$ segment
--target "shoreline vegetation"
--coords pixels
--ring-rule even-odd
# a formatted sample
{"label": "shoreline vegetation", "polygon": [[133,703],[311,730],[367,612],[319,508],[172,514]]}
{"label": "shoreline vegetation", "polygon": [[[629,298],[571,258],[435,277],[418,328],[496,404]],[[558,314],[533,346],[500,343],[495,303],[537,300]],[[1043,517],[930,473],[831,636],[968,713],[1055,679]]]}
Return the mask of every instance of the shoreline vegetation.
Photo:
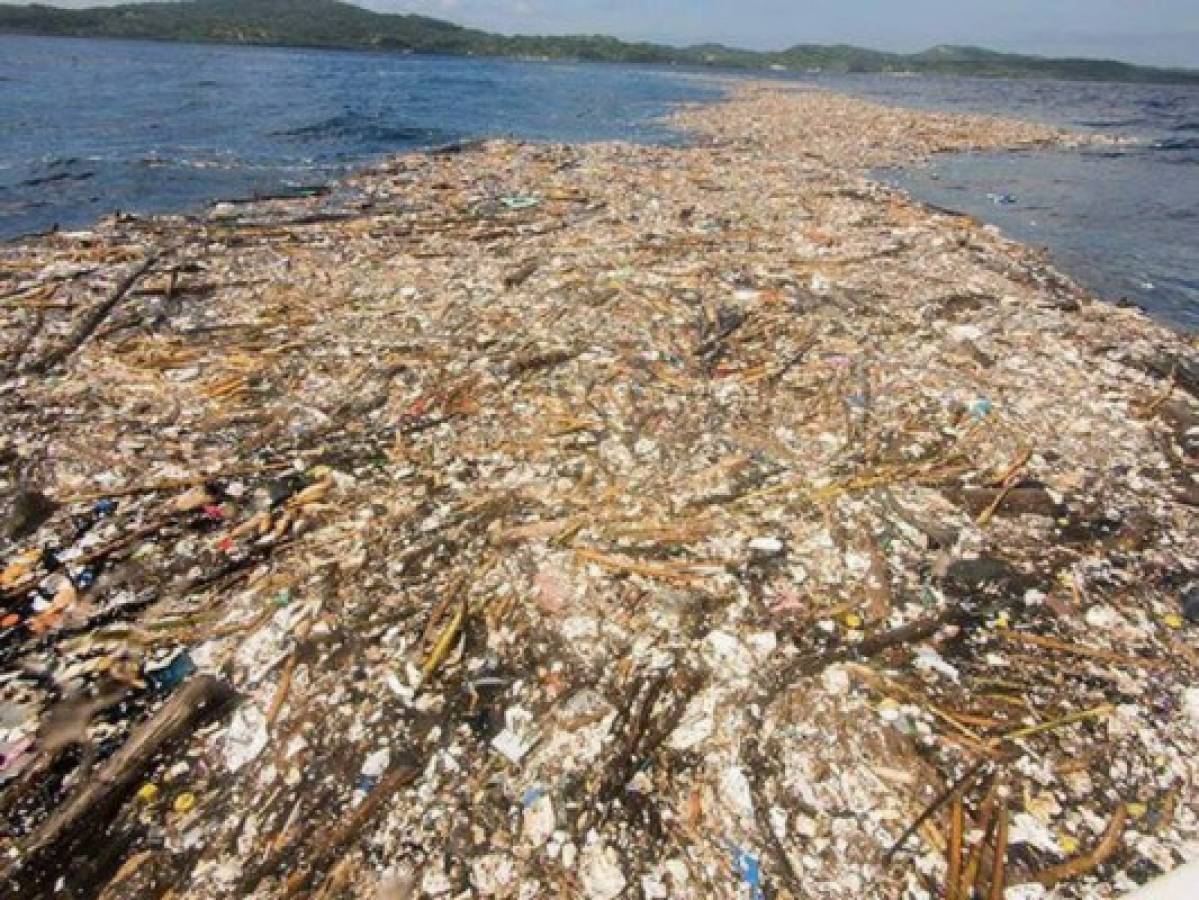
{"label": "shoreline vegetation", "polygon": [[788,71],[793,72],[924,74],[1156,83],[1199,84],[1199,70],[1138,66],[1111,60],[1077,58],[1061,59],[995,52],[976,47],[944,45],[913,54],[890,53],[843,45],[799,45],[777,52],[757,52],[716,44],[677,47],[594,35],[558,36],[498,35],[423,16],[378,13],[336,0],[190,0],[186,2],[141,3],[81,9],[65,9],[37,4],[26,6],[0,5],[0,33],[144,39],[477,56],[543,60],[595,61]]}
{"label": "shoreline vegetation", "polygon": [[0,896],[36,896],[52,890],[109,898],[571,896],[870,898],[1000,896],[1073,900],[1126,891],[1182,864],[1199,836],[1199,485],[1199,368],[1193,343],[1134,311],[1098,302],[1029,249],[970,218],[929,209],[865,173],[940,152],[1064,145],[1081,139],[1037,124],[896,109],[813,90],[739,82],[722,103],[681,108],[674,120],[697,138],[687,147],[489,141],[396,157],[308,197],[215,204],[204,216],[110,217],[89,228],[1,245],[3,532],[0,536]]}

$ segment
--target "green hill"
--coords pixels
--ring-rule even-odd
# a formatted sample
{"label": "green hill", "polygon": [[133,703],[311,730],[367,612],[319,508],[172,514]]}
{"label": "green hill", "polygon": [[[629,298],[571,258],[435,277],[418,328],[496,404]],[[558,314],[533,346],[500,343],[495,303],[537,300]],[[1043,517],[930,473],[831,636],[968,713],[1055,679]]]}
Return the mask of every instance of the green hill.
{"label": "green hill", "polygon": [[505,36],[467,28],[425,16],[375,13],[338,0],[191,0],[187,2],[142,3],[74,10],[42,5],[0,5],[0,32],[65,36],[127,38],[337,48],[361,48],[420,53],[562,59],[749,68],[782,68],[800,71],[951,74],[990,77],[1038,77],[1081,80],[1199,84],[1198,70],[1151,68],[1107,60],[1059,59],[1000,53],[972,47],[941,46],[916,54],[887,53],[850,46],[800,44],[779,52],[756,52],[714,44],[683,47],[628,42],[605,36]]}

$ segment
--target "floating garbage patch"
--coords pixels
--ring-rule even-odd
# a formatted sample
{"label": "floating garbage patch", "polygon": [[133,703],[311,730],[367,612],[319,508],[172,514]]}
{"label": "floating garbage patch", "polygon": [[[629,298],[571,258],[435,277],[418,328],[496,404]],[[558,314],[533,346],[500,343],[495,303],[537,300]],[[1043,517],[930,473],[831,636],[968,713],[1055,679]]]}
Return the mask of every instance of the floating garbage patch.
{"label": "floating garbage patch", "polygon": [[861,173],[943,151],[1071,143],[1073,136],[1018,122],[893,110],[821,93],[749,85],[720,105],[679,111],[694,146],[480,144],[397,158],[313,196],[216,205],[206,217],[122,218],[0,247],[4,356],[0,586],[0,895],[135,897],[1022,897],[1115,897],[1194,858],[1197,834],[1199,555],[1199,365],[1194,344],[1133,311],[1097,303],[1031,251],[971,219],[927,208]]}

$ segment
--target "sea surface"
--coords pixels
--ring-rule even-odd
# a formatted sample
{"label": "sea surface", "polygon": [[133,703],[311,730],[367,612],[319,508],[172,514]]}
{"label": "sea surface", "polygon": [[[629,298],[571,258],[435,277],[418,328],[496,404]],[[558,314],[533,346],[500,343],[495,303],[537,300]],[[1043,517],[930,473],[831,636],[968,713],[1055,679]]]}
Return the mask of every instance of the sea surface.
{"label": "sea surface", "polygon": [[374,53],[0,35],[0,240],[57,226],[77,229],[114,210],[140,212],[196,210],[209,201],[278,193],[318,184],[390,153],[492,136],[561,141],[616,140],[669,143],[683,139],[658,121],[678,102],[716,100],[724,90],[709,77],[646,67],[542,63]]}
{"label": "sea surface", "polygon": [[1066,151],[956,154],[936,157],[930,165],[878,173],[922,200],[977,216],[1024,243],[1047,247],[1056,265],[1105,300],[1130,300],[1165,322],[1188,332],[1199,331],[1199,87],[921,77],[860,76],[810,78],[828,89],[913,108],[1005,115],[1119,138],[1119,144]]}
{"label": "sea surface", "polygon": [[[354,52],[0,36],[0,240],[59,226],[80,229],[109,211],[196,211],[212,200],[284,193],[314,186],[387,154],[486,136],[562,141],[619,140],[674,143],[687,140],[659,121],[675,103],[718,100],[727,85],[712,74],[643,66],[520,62]],[[803,75],[793,77],[840,92],[917,108],[1007,115],[1120,137],[1120,144],[1070,151],[948,155],[924,166],[878,173],[921,199],[989,220],[1016,239],[1047,247],[1058,266],[1105,299],[1134,301],[1171,326],[1199,332],[1199,88],[961,78]]]}

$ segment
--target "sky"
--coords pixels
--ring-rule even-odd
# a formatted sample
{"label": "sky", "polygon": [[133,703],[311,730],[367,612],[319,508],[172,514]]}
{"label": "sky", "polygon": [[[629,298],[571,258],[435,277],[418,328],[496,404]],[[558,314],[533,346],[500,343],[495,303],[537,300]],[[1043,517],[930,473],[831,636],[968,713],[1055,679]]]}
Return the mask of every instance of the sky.
{"label": "sky", "polygon": [[[1006,51],[1116,58],[1140,63],[1199,67],[1199,0],[359,0],[361,5],[383,12],[416,12],[503,33],[601,33],[629,39],[681,44],[713,41],[755,49],[780,49],[798,43],[848,43],[880,49],[912,51],[943,43],[971,44]],[[42,0],[54,5],[79,7],[99,4],[94,0]]]}

